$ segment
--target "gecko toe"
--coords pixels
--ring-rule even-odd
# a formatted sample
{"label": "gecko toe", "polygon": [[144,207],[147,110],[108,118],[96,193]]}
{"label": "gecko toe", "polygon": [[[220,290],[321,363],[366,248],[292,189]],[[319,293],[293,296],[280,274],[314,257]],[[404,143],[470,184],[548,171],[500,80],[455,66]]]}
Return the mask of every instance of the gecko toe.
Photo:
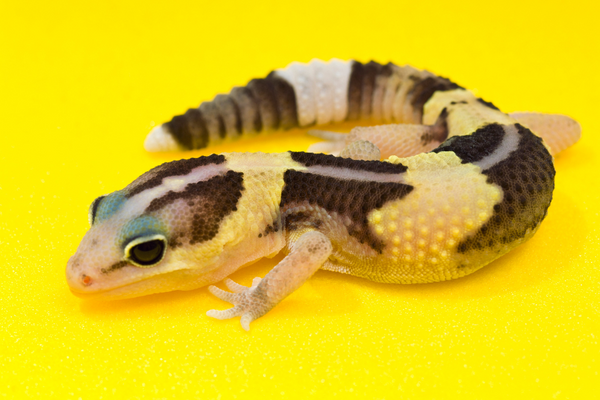
{"label": "gecko toe", "polygon": [[246,313],[244,314],[243,314],[240,321],[243,329],[247,331],[251,330],[250,329],[250,323],[255,319],[253,315],[250,313]]}
{"label": "gecko toe", "polygon": [[208,288],[209,292],[221,300],[226,301],[232,303],[234,303],[236,297],[234,293],[231,293],[223,290],[215,286],[209,286]]}
{"label": "gecko toe", "polygon": [[224,282],[228,289],[235,293],[240,293],[245,291],[249,289],[249,288],[243,285],[237,283],[230,279],[225,279]]}
{"label": "gecko toe", "polygon": [[206,315],[213,318],[221,320],[227,319],[238,316],[243,311],[241,306],[236,306],[227,310],[216,310],[214,309],[207,311]]}

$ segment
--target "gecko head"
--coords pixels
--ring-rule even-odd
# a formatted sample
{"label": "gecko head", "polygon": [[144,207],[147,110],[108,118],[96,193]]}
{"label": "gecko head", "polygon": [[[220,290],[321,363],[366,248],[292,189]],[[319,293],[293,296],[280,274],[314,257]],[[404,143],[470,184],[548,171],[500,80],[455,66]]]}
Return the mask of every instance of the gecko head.
{"label": "gecko head", "polygon": [[134,283],[147,281],[151,277],[157,274],[165,273],[166,260],[169,252],[169,223],[152,214],[141,214],[128,204],[126,193],[119,191],[98,198],[91,204],[88,215],[91,227],[82,240],[75,254],[68,261],[66,273],[68,283],[73,293],[82,297],[99,296],[118,297],[120,291]]}
{"label": "gecko head", "polygon": [[[89,221],[91,226],[81,242],[76,252],[67,263],[66,273],[68,285],[74,294],[81,297],[124,298],[179,289],[186,289],[201,286],[203,278],[221,265],[222,254],[230,238],[223,225],[227,217],[235,208],[242,185],[238,185],[237,196],[227,189],[227,183],[234,179],[230,174],[224,173],[196,182],[193,176],[182,177],[178,182],[163,179],[160,184],[141,186],[135,181],[125,189],[100,197],[93,201],[89,209]],[[143,174],[138,180],[146,181]]]}

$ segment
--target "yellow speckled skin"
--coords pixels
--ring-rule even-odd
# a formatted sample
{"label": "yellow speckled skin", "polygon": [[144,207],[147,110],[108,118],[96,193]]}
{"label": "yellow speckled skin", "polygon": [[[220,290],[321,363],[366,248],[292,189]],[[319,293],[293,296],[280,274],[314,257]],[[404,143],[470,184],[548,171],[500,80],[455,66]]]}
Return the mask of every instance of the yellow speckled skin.
{"label": "yellow speckled skin", "polygon": [[406,177],[407,182],[416,188],[402,200],[389,203],[369,215],[369,222],[378,236],[386,243],[385,251],[367,263],[378,266],[372,269],[352,268],[349,272],[373,280],[398,283],[421,283],[454,279],[471,273],[491,260],[469,254],[468,258],[456,251],[459,242],[486,222],[493,211],[493,206],[502,199],[501,190],[495,185],[487,183],[479,167],[469,164],[461,164],[460,159],[451,153],[429,153],[416,156],[409,159],[393,159],[392,162],[401,162],[409,167]]}

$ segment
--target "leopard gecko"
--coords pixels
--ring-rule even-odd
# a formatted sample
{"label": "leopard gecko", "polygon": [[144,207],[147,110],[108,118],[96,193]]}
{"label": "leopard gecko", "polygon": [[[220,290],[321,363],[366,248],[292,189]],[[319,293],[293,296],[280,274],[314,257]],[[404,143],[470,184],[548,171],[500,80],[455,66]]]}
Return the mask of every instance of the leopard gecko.
{"label": "leopard gecko", "polygon": [[[324,125],[345,121],[379,121],[383,125],[355,128],[347,135],[320,130],[313,133],[328,140],[312,146],[314,152],[252,153],[227,153],[168,162],[148,171],[123,189],[95,199],[89,209],[90,228],[65,268],[70,290],[79,297],[124,298],[174,290],[188,290],[224,281],[230,292],[209,285],[209,292],[234,305],[226,311],[210,310],[207,314],[220,320],[239,316],[244,329],[299,287],[320,268],[382,282],[404,284],[444,281],[469,275],[532,237],[545,217],[552,198],[555,172],[552,156],[574,143],[581,137],[579,124],[566,116],[531,113],[505,114],[492,104],[447,79],[409,66],[334,60],[326,63],[315,59],[308,64],[294,63],[219,96],[153,129],[144,143],[148,152],[196,149],[263,132]],[[263,278],[256,278],[249,288],[227,278],[231,273],[264,257],[273,257],[283,250],[287,255]]]}

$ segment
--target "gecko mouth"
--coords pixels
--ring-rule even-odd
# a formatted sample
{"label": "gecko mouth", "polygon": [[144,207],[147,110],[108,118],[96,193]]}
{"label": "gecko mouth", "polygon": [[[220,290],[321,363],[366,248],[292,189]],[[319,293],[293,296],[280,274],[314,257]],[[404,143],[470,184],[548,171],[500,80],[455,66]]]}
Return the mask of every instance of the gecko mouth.
{"label": "gecko mouth", "polygon": [[[131,293],[129,289],[131,289],[133,285],[143,281],[140,281],[113,288],[107,289],[101,289],[93,292],[87,291],[81,291],[71,287],[69,288],[72,294],[80,298],[88,300],[89,299],[94,299],[111,300],[122,299],[130,297],[140,296],[140,294]],[[127,292],[128,293],[124,293],[125,287]]]}
{"label": "gecko mouth", "polygon": [[71,292],[76,296],[86,300],[90,299],[111,300],[115,300],[124,299],[175,290],[187,290],[205,285],[209,283],[208,281],[204,283],[198,281],[202,274],[184,270],[177,270],[158,275],[148,276],[136,281],[128,282],[118,286],[94,290],[82,290],[76,287],[69,287]]}
{"label": "gecko mouth", "polygon": [[94,283],[98,284],[97,280],[87,275],[81,275],[76,284],[72,285],[68,282],[71,293],[76,296],[83,299],[90,299],[113,300],[134,297],[161,291],[161,286],[164,286],[164,282],[171,273],[160,275],[156,275],[141,277],[137,280],[126,282],[121,282],[121,284],[109,287],[101,287],[95,288]]}
{"label": "gecko mouth", "polygon": [[139,296],[167,290],[161,290],[165,285],[165,281],[168,281],[174,271],[166,273],[158,273],[151,275],[146,275],[130,276],[129,280],[122,277],[111,284],[99,274],[74,273],[67,268],[67,283],[72,294],[83,299],[97,299],[106,300],[121,299]]}

